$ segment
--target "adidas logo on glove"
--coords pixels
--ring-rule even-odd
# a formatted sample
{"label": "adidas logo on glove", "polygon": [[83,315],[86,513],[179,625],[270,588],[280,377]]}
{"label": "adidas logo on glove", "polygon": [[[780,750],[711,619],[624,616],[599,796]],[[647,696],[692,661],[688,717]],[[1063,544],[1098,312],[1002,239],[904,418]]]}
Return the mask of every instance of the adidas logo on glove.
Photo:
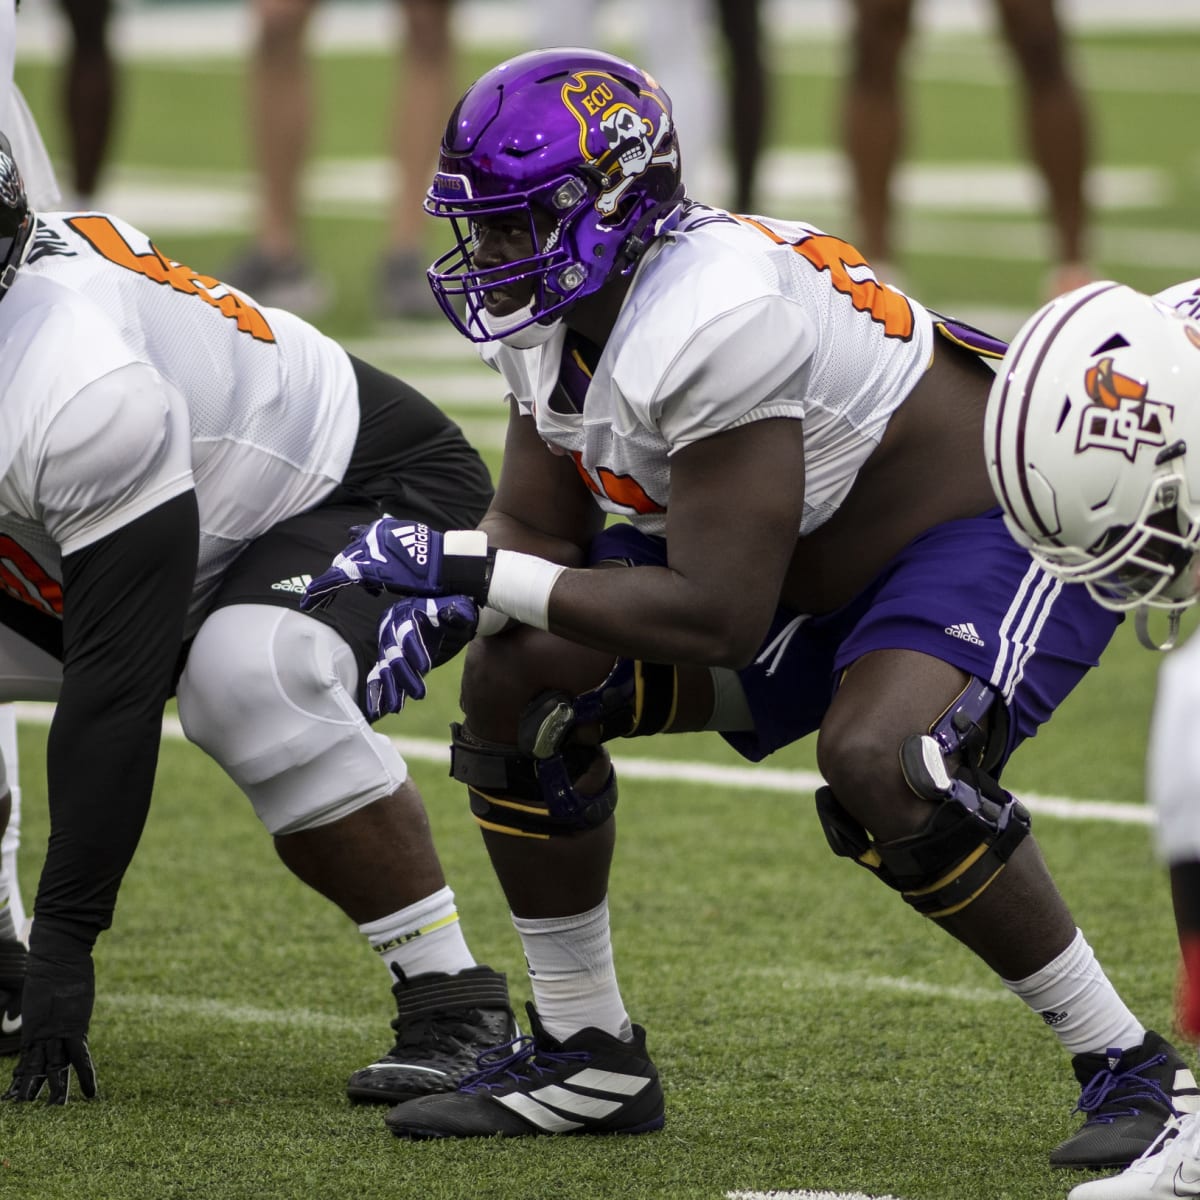
{"label": "adidas logo on glove", "polygon": [[417,565],[424,566],[428,563],[429,539],[429,528],[423,524],[411,524],[399,526],[391,531],[392,536],[402,545],[404,549]]}

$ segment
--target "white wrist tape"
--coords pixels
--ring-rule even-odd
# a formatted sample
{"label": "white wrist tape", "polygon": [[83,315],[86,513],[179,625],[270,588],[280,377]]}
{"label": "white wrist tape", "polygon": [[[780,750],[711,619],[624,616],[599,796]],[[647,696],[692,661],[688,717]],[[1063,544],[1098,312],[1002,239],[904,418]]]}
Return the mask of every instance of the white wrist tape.
{"label": "white wrist tape", "polygon": [[497,550],[487,600],[488,606],[522,623],[545,630],[549,628],[548,609],[550,594],[556,579],[567,568],[538,557],[508,550]]}

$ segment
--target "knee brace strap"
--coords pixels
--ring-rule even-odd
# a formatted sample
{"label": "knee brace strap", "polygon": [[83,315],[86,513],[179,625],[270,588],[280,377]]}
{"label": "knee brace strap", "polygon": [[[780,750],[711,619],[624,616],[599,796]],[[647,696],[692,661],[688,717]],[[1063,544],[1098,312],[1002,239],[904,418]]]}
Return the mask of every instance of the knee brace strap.
{"label": "knee brace strap", "polygon": [[926,824],[913,835],[887,842],[874,842],[866,831],[842,806],[828,787],[817,789],[817,810],[830,845],[836,854],[851,858],[880,877],[918,911],[931,918],[947,917],[966,907],[991,884],[1030,830],[1032,820],[1022,804],[977,770],[971,776],[982,788],[947,775],[937,742],[932,737],[919,735],[906,739],[900,754],[905,778],[917,794],[937,805]]}
{"label": "knee brace strap", "polygon": [[604,787],[594,796],[583,795],[571,782],[585,773],[602,753],[599,747],[574,744],[565,745],[562,752],[540,761],[514,747],[484,742],[456,723],[451,725],[451,776],[468,785],[473,816],[486,828],[519,836],[544,837],[576,833],[599,826],[611,817],[617,802],[616,774],[610,769]]}
{"label": "knee brace strap", "polygon": [[[998,695],[992,685],[976,676],[971,676],[966,686],[928,730],[946,756],[959,755],[962,764],[994,772],[1003,755],[1007,739],[1008,713],[1003,705],[996,706]],[[982,724],[983,719],[995,706],[995,711],[987,729]]]}
{"label": "knee brace strap", "polygon": [[574,698],[564,691],[547,691],[535,698],[522,714],[517,743],[538,759],[548,758],[559,751],[571,731],[580,724],[599,723],[601,743],[617,737],[649,736],[669,728],[675,719],[678,695],[677,667],[621,657],[599,686]]}
{"label": "knee brace strap", "polygon": [[615,772],[610,771],[604,787],[593,797],[576,796],[584,804],[575,804],[575,815],[569,822],[555,815],[555,809],[549,804],[519,800],[487,794],[473,787],[467,787],[472,815],[482,828],[514,836],[546,840],[552,837],[569,836],[599,827],[611,817],[617,802],[617,782]]}

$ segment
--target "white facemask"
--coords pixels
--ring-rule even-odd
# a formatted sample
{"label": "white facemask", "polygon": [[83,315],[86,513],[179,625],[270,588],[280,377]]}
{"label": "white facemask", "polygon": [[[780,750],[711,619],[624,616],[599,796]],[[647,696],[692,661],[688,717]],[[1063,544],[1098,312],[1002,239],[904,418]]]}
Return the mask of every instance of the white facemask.
{"label": "white facemask", "polygon": [[478,314],[480,322],[488,333],[496,340],[509,347],[524,350],[542,345],[552,337],[561,323],[559,318],[548,323],[536,322],[527,325],[523,328],[515,328],[532,317],[532,300],[528,304],[510,314],[499,316],[489,314],[485,308],[480,308]]}

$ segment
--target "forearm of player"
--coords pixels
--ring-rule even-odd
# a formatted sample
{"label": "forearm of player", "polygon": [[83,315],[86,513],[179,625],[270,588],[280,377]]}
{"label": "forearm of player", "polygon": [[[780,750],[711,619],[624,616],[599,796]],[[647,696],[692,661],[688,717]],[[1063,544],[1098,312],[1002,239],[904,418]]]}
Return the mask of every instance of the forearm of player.
{"label": "forearm of player", "polygon": [[681,450],[675,458],[666,532],[669,566],[553,571],[543,564],[501,549],[495,554],[487,597],[489,607],[596,649],[650,661],[741,668],[752,659],[768,629],[795,544],[803,510],[802,432],[795,420],[765,420],[705,438]]}
{"label": "forearm of player", "polygon": [[502,551],[496,554],[488,600],[489,606],[515,619],[542,628],[573,641],[620,656],[650,661],[739,668],[748,664],[765,633],[766,619],[747,619],[747,613],[738,606],[695,586],[670,568],[647,566],[560,570],[545,561]]}
{"label": "forearm of player", "polygon": [[[482,520],[480,526],[487,534],[489,547],[507,550],[553,565],[577,567],[584,565],[586,557],[586,535],[577,542],[534,528],[510,515],[493,509]],[[477,633],[482,636],[489,636],[508,627],[512,619],[528,620],[530,615],[521,605],[516,609],[525,615],[518,617],[513,613],[501,613],[493,605],[481,607]],[[543,623],[544,617],[534,615],[534,623]],[[540,607],[540,600],[535,597],[535,603]]]}
{"label": "forearm of player", "polygon": [[139,840],[149,807],[161,727],[161,704],[156,715],[126,704],[103,705],[100,682],[81,678],[76,686],[64,686],[47,742],[47,778],[50,807],[51,836],[35,904],[35,930],[62,926],[90,944],[110,924],[118,889]]}
{"label": "forearm of player", "polygon": [[175,498],[87,548],[64,558],[63,682],[47,745],[47,775],[52,832],[35,908],[35,925],[45,916],[89,930],[92,939],[109,924],[120,882],[140,837],[152,791],[161,734],[162,709],[171,689],[195,567],[198,523],[193,493]]}
{"label": "forearm of player", "polygon": [[566,567],[583,567],[586,560],[586,546],[592,535],[590,530],[581,532],[578,540],[569,539],[528,524],[509,514],[492,509],[481,521],[480,527],[488,534],[488,548],[510,550],[537,557]]}

